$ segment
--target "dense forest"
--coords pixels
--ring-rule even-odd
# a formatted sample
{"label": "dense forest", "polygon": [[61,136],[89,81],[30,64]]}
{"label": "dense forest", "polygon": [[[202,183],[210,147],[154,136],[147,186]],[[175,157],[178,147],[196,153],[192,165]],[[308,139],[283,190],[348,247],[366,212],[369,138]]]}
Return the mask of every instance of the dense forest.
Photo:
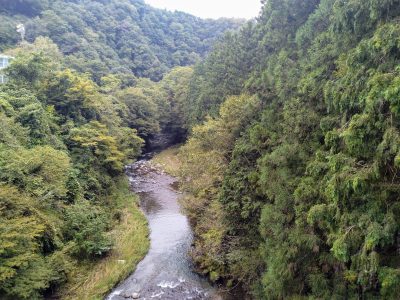
{"label": "dense forest", "polygon": [[[172,132],[177,140],[186,140],[180,151],[182,188],[186,195],[182,202],[193,227],[195,238],[191,255],[199,270],[213,281],[229,287],[241,286],[252,299],[398,299],[400,286],[400,0],[265,0],[258,19],[246,22],[227,20],[202,20],[183,13],[172,13],[151,8],[139,0],[77,0],[73,1],[19,0],[0,7],[0,49],[16,58],[6,71],[9,81],[0,88],[0,297],[34,299],[59,291],[84,262],[96,261],[112,253],[114,240],[111,231],[121,220],[125,204],[117,194],[128,187],[123,175],[124,166],[138,157],[144,144],[159,132]],[[27,26],[27,41],[16,46],[18,39],[14,27],[20,21]]]}
{"label": "dense forest", "polygon": [[17,43],[19,38],[15,28],[18,23],[23,23],[26,28],[26,37],[29,42],[33,42],[38,36],[48,36],[57,44],[64,55],[66,63],[72,68],[80,72],[91,72],[96,82],[102,77],[109,74],[119,74],[129,84],[132,80],[132,75],[139,77],[145,77],[157,81],[174,66],[186,66],[194,64],[208,52],[212,44],[225,30],[237,28],[243,24],[242,20],[225,19],[213,20],[204,20],[182,12],[171,12],[153,8],[140,0],[58,0],[54,1],[42,0],[19,0],[15,1],[2,1],[0,7],[0,51]]}
{"label": "dense forest", "polygon": [[[140,0],[124,1],[63,1],[20,0],[0,2],[0,50],[15,59],[5,71],[8,81],[0,86],[0,299],[39,299],[45,296],[55,295],[68,299],[82,299],[87,297],[75,293],[85,292],[91,271],[111,257],[115,261],[128,259],[131,264],[113,266],[117,275],[103,275],[104,286],[92,286],[90,298],[99,298],[130,272],[145,253],[148,246],[146,222],[138,209],[136,199],[129,195],[128,182],[124,175],[124,166],[138,158],[146,142],[153,136],[167,130],[178,138],[185,136],[188,126],[184,126],[184,102],[193,70],[188,65],[193,64],[206,54],[212,42],[226,30],[236,28],[243,22],[239,20],[203,20],[184,13],[173,13],[150,7]],[[15,28],[20,21],[26,26],[26,40],[22,41]],[[121,238],[127,241],[121,250]]]}
{"label": "dense forest", "polygon": [[[184,120],[180,117],[184,108],[183,102],[192,71],[190,67],[178,67],[173,69],[158,83],[145,79],[138,79],[134,86],[124,88],[122,82],[114,75],[103,76],[99,85],[90,78],[90,74],[81,74],[76,71],[65,67],[65,59],[51,39],[40,37],[32,44],[25,43],[9,52],[17,57],[7,69],[8,83],[0,86],[0,240],[0,298],[7,296],[11,299],[39,299],[43,293],[56,292],[78,274],[82,266],[90,268],[93,264],[112,253],[118,233],[112,230],[124,221],[128,190],[127,180],[123,175],[125,165],[135,160],[141,153],[146,139],[166,128],[180,136],[184,130]],[[144,226],[143,216],[139,216],[140,226]],[[126,245],[132,249],[143,245]],[[142,228],[137,234],[147,234]],[[133,213],[139,215],[136,205]]]}
{"label": "dense forest", "polygon": [[398,299],[400,291],[399,251],[400,247],[400,121],[399,117],[400,77],[400,0],[269,0],[264,2],[262,11],[257,21],[248,23],[239,32],[226,35],[205,60],[196,66],[190,84],[187,101],[190,105],[189,124],[193,126],[189,140],[180,152],[184,163],[182,171],[184,189],[190,194],[184,202],[193,224],[196,236],[195,248],[192,254],[201,269],[214,281],[222,281],[231,286],[240,283],[255,299]]}

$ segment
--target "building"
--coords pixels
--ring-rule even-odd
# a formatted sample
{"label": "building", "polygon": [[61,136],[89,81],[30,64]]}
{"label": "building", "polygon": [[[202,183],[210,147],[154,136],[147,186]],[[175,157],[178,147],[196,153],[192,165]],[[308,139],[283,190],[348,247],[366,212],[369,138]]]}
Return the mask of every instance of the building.
{"label": "building", "polygon": [[1,84],[5,83],[7,79],[5,75],[2,72],[2,70],[6,68],[10,63],[13,58],[9,56],[0,54],[0,84]]}

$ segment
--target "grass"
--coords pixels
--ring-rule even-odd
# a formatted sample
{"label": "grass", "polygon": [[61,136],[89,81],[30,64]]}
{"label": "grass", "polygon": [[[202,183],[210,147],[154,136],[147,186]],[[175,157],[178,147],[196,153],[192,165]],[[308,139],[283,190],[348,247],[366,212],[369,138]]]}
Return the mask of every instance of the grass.
{"label": "grass", "polygon": [[128,277],[135,269],[137,265],[146,254],[149,248],[149,233],[146,219],[138,207],[137,197],[133,193],[129,191],[129,186],[126,178],[120,180],[112,197],[122,213],[121,222],[120,220],[110,233],[114,240],[114,248],[109,256],[94,263],[90,262],[82,264],[71,273],[69,283],[61,294],[61,299],[76,300],[92,300],[103,299],[106,294],[121,281]]}
{"label": "grass", "polygon": [[167,149],[154,156],[152,160],[152,162],[161,166],[161,168],[169,174],[175,177],[179,177],[179,172],[181,165],[180,161],[178,156],[180,148],[180,145],[176,146],[174,146]]}
{"label": "grass", "polygon": [[[149,234],[148,225],[145,217],[138,207],[138,198],[129,190],[129,186],[126,176],[119,180],[114,192],[110,199],[122,213],[121,221],[117,223],[110,233],[114,240],[114,249],[107,257],[96,262],[77,263],[73,261],[74,267],[69,276],[69,282],[60,293],[60,298],[64,300],[98,300],[102,299],[120,282],[129,276],[135,269],[137,265],[147,253],[150,243],[148,238]],[[157,164],[170,175],[179,177],[179,170],[181,165],[178,156],[180,146],[174,146],[163,151],[155,156],[152,160],[153,163]]]}

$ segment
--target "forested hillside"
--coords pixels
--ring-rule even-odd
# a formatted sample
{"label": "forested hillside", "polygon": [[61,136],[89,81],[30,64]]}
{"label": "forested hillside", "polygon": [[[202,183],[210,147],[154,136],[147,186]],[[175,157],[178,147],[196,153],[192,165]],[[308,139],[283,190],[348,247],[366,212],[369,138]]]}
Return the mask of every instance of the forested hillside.
{"label": "forested hillside", "polygon": [[32,42],[39,36],[48,36],[57,44],[64,55],[67,65],[80,72],[91,72],[97,83],[101,77],[111,73],[124,75],[126,81],[132,80],[132,74],[138,77],[146,77],[156,81],[160,80],[172,67],[192,65],[205,55],[210,49],[214,41],[229,29],[235,29],[242,25],[244,21],[227,19],[213,20],[204,20],[182,12],[171,12],[154,8],[146,4],[141,0],[57,0],[53,1],[43,0],[19,0],[15,1],[3,1],[0,6],[0,51],[19,42],[19,36],[14,29],[19,22],[25,24],[27,41]]}
{"label": "forested hillside", "polygon": [[[241,286],[252,299],[398,299],[400,289],[400,0],[265,0],[259,18],[217,39],[226,28],[238,28],[240,22],[226,20],[206,21],[181,13],[172,13],[151,8],[139,0],[77,0],[73,1],[20,0],[8,2],[0,8],[0,48],[16,59],[6,71],[9,81],[0,87],[0,299],[35,299],[47,294],[69,295],[65,287],[85,276],[81,266],[93,266],[115,250],[119,226],[125,224],[128,190],[123,175],[124,165],[137,158],[145,141],[162,131],[175,134],[176,140],[188,139],[180,151],[182,188],[186,194],[183,204],[193,226],[195,238],[192,256],[199,270],[213,281],[231,287]],[[145,225],[135,204],[130,208],[137,223],[132,236],[145,239]],[[26,24],[28,41],[16,46],[18,39],[14,26],[20,22]],[[148,245],[143,242],[127,244],[130,249],[145,245],[134,254],[140,258]],[[189,66],[205,55],[213,42],[212,51],[193,67]]]}
{"label": "forested hillside", "polygon": [[[71,279],[71,274],[79,274],[79,269],[85,261],[95,261],[112,251],[115,237],[108,233],[122,218],[128,200],[121,197],[127,189],[127,183],[123,177],[124,165],[137,157],[140,153],[143,141],[118,112],[125,104],[116,98],[112,90],[112,76],[103,79],[103,83],[100,87],[87,76],[62,67],[63,58],[56,45],[46,38],[38,38],[34,44],[27,44],[12,51],[17,58],[7,70],[9,83],[0,86],[0,238],[0,297],[8,299],[38,299],[42,292],[50,289],[54,291]],[[145,235],[145,223],[142,217],[138,226],[142,226]]]}
{"label": "forested hillside", "polygon": [[[89,292],[93,298],[102,296],[120,280],[129,273],[148,248],[146,224],[136,204],[136,199],[129,195],[127,181],[123,174],[125,165],[133,161],[140,155],[146,138],[166,128],[180,136],[184,130],[183,105],[192,69],[188,67],[179,67],[172,70],[158,83],[145,79],[136,80],[135,86],[127,87],[114,75],[103,76],[97,85],[88,74],[81,74],[69,68],[57,46],[48,38],[40,37],[32,44],[26,43],[7,52],[16,58],[7,69],[8,83],[0,86],[0,247],[0,299],[40,299],[44,294],[59,293],[69,299],[82,299],[69,291],[72,284],[78,285],[78,293]],[[124,267],[116,265],[119,270],[110,277],[102,279],[103,274],[90,279],[91,270],[96,270],[96,263],[101,263],[103,257],[111,257],[115,264],[121,259],[133,261]],[[92,290],[86,291],[82,284],[90,280],[95,280]],[[96,287],[96,280],[105,280],[105,286]],[[125,231],[118,230],[125,224],[131,224]],[[128,241],[121,246],[121,236]]]}
{"label": "forested hillside", "polygon": [[[182,65],[193,64],[208,51],[213,41],[226,30],[239,26],[240,21],[220,20],[204,20],[182,13],[172,13],[152,8],[141,1],[62,1],[20,0],[0,2],[0,48],[4,54],[14,57],[10,66],[4,70],[8,81],[0,87],[0,299],[40,299],[46,296],[56,296],[65,299],[100,299],[119,281],[128,275],[145,254],[149,246],[147,225],[144,217],[138,208],[137,199],[130,193],[123,167],[138,158],[146,141],[159,132],[166,131],[178,138],[185,136],[188,126],[183,112],[189,109],[184,105],[193,69]],[[20,22],[25,23],[28,41],[20,41],[14,26]]]}
{"label": "forested hillside", "polygon": [[181,149],[183,185],[188,195],[184,203],[195,230],[196,240],[193,256],[200,269],[214,281],[223,281],[229,286],[240,282],[255,299],[398,299],[400,291],[400,217],[400,101],[400,1],[396,0],[267,0],[258,19],[243,27],[240,32],[227,35],[204,61],[195,67],[187,99],[190,109],[188,121],[193,127],[187,144]]}

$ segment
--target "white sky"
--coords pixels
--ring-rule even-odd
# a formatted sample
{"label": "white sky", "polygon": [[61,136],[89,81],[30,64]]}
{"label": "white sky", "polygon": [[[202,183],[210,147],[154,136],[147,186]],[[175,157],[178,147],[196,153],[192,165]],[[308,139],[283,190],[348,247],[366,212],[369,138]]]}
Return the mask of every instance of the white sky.
{"label": "white sky", "polygon": [[199,17],[206,18],[211,18],[230,17],[251,19],[252,18],[257,17],[261,8],[261,0],[145,0],[146,3],[158,8],[167,9],[172,11],[176,10],[186,12]]}

